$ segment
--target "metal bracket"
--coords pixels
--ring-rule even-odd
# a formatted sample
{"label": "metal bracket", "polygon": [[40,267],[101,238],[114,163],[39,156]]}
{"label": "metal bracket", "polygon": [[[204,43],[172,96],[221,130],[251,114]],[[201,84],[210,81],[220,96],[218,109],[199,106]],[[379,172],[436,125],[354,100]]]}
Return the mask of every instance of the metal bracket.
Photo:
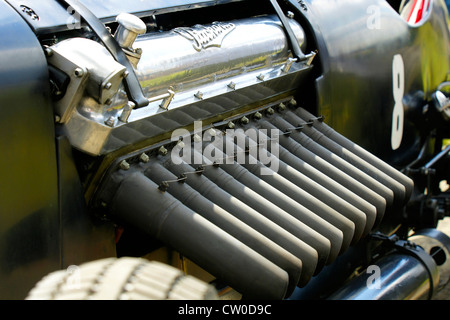
{"label": "metal bracket", "polygon": [[78,0],[57,0],[64,5],[69,6],[85,21],[102,42],[108,51],[109,51],[116,61],[123,65],[128,70],[128,75],[124,80],[125,89],[130,100],[134,102],[137,108],[148,106],[149,102],[148,100],[144,95],[141,86],[134,71],[133,66],[120,46],[103,24],[93,13]]}
{"label": "metal bracket", "polygon": [[159,106],[161,108],[167,110],[174,97],[175,93],[172,87],[169,87],[168,92],[164,94],[152,98],[148,98],[150,103],[156,101],[163,100]]}
{"label": "metal bracket", "polygon": [[285,15],[277,1],[278,0],[269,0],[276,12],[285,30],[289,40],[293,53],[294,57],[301,61],[301,62],[310,58],[305,55],[302,51],[299,44],[298,45],[297,39],[289,23],[288,19]]}

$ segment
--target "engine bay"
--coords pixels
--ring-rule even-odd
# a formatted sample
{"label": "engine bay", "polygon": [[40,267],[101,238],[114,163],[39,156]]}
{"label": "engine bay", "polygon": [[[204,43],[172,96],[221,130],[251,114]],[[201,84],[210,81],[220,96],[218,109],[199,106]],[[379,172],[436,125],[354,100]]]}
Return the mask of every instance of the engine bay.
{"label": "engine bay", "polygon": [[[446,272],[449,262],[435,259],[410,240],[434,237],[437,222],[450,214],[449,192],[443,185],[449,180],[449,91],[450,47],[435,39],[450,38],[448,26],[438,17],[447,13],[437,0],[418,13],[413,4],[402,1],[377,1],[363,4],[345,0],[331,5],[324,1],[227,0],[213,1],[138,1],[105,3],[86,0],[44,0],[37,6],[31,1],[6,1],[28,23],[45,60],[46,80],[56,143],[58,213],[62,267],[87,261],[83,255],[77,257],[74,249],[79,242],[90,256],[138,257],[163,262],[214,286],[223,298],[232,292],[240,299],[352,299],[356,297],[375,299],[427,299],[439,288],[438,266]],[[412,273],[404,290],[392,291],[393,281],[387,278],[378,297],[367,287],[368,267],[378,266],[381,273]],[[447,241],[439,233],[436,247],[445,252]],[[70,221],[84,221],[72,229]],[[449,280],[445,272],[440,282]],[[342,10],[336,17],[332,9]],[[406,272],[400,260],[408,264]]]}

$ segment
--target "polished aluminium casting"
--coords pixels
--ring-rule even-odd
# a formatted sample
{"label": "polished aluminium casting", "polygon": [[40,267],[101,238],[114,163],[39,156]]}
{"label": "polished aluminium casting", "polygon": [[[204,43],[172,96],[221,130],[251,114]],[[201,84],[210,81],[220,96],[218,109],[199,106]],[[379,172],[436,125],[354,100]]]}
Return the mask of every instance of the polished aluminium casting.
{"label": "polished aluminium casting", "polygon": [[[197,25],[190,28],[176,28],[170,31],[141,34],[144,29],[137,18],[128,14],[117,16],[119,27],[115,37],[124,49],[133,65],[144,93],[150,102],[147,107],[133,110],[134,106],[128,100],[121,80],[127,76],[127,71],[112,62],[106,49],[92,40],[76,38],[67,39],[47,49],[52,53],[48,58],[50,64],[69,75],[73,81],[68,85],[67,93],[85,92],[82,96],[68,94],[56,104],[56,119],[65,126],[73,146],[89,154],[97,155],[112,151],[111,148],[105,149],[113,131],[130,123],[153,117],[150,122],[158,120],[155,116],[163,115],[167,111],[194,104],[235,91],[253,86],[262,85],[272,80],[308,69],[314,55],[306,62],[297,62],[292,56],[287,38],[280,21],[275,15],[250,18],[231,22],[217,22],[205,26]],[[290,24],[296,35],[299,45],[305,47],[305,38],[303,28],[294,20],[290,18]]]}

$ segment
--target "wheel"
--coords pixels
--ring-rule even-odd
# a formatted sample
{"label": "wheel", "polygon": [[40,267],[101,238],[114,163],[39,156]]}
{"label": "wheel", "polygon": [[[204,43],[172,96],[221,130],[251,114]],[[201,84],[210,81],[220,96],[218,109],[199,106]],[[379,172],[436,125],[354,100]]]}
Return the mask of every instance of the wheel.
{"label": "wheel", "polygon": [[44,277],[29,293],[26,300],[217,300],[218,296],[214,287],[191,276],[185,275],[178,269],[155,261],[149,261],[144,259],[124,257],[104,259],[86,263],[79,266],[71,266],[65,270],[55,271]]}

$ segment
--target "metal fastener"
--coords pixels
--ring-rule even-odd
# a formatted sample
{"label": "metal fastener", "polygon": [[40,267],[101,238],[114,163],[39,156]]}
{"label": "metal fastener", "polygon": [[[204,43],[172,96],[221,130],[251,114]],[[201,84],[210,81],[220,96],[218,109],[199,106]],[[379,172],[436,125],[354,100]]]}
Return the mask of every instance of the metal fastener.
{"label": "metal fastener", "polygon": [[235,128],[235,124],[231,121],[227,123],[227,128],[230,129],[234,129]]}
{"label": "metal fastener", "polygon": [[262,119],[262,114],[259,112],[257,112],[253,115],[254,119],[258,120]]}
{"label": "metal fastener", "polygon": [[278,111],[281,112],[286,110],[286,107],[284,103],[280,103],[277,108]]}
{"label": "metal fastener", "polygon": [[202,141],[202,137],[198,134],[194,134],[193,137],[193,141],[197,143],[203,142]]}
{"label": "metal fastener", "polygon": [[216,130],[213,128],[211,128],[207,131],[208,133],[211,137],[215,137],[217,134]]}
{"label": "metal fastener", "polygon": [[181,140],[179,140],[176,145],[178,148],[184,148],[185,147],[185,143]]}
{"label": "metal fastener", "polygon": [[122,160],[124,161],[121,161],[119,165],[120,169],[124,170],[128,170],[130,169],[130,165],[126,160]]}
{"label": "metal fastener", "polygon": [[132,101],[128,101],[124,108],[123,109],[122,113],[119,118],[119,120],[125,123],[129,122],[128,121],[129,116],[130,116],[132,111],[135,106],[135,105]]}
{"label": "metal fastener", "polygon": [[200,91],[199,91],[193,95],[195,96],[195,97],[199,99],[203,99],[203,93]]}
{"label": "metal fastener", "polygon": [[110,127],[114,127],[115,122],[115,118],[112,116],[111,116],[107,119],[106,119],[104,123],[108,126]]}
{"label": "metal fastener", "polygon": [[53,56],[54,51],[53,50],[52,48],[46,47],[44,51],[47,57],[49,57]]}
{"label": "metal fastener", "polygon": [[288,106],[292,108],[296,108],[297,106],[297,101],[295,99],[291,99],[288,103]]}
{"label": "metal fastener", "polygon": [[150,158],[149,157],[146,153],[142,153],[139,157],[139,160],[144,163],[145,163],[149,162]]}
{"label": "metal fastener", "polygon": [[158,150],[158,154],[162,156],[163,156],[167,155],[168,151],[164,146],[161,146]]}
{"label": "metal fastener", "polygon": [[76,77],[81,77],[85,74],[84,73],[83,69],[78,67],[79,68],[75,68],[74,73]]}
{"label": "metal fastener", "polygon": [[248,124],[249,123],[249,119],[248,118],[244,116],[244,117],[241,118],[240,121],[242,124]]}

